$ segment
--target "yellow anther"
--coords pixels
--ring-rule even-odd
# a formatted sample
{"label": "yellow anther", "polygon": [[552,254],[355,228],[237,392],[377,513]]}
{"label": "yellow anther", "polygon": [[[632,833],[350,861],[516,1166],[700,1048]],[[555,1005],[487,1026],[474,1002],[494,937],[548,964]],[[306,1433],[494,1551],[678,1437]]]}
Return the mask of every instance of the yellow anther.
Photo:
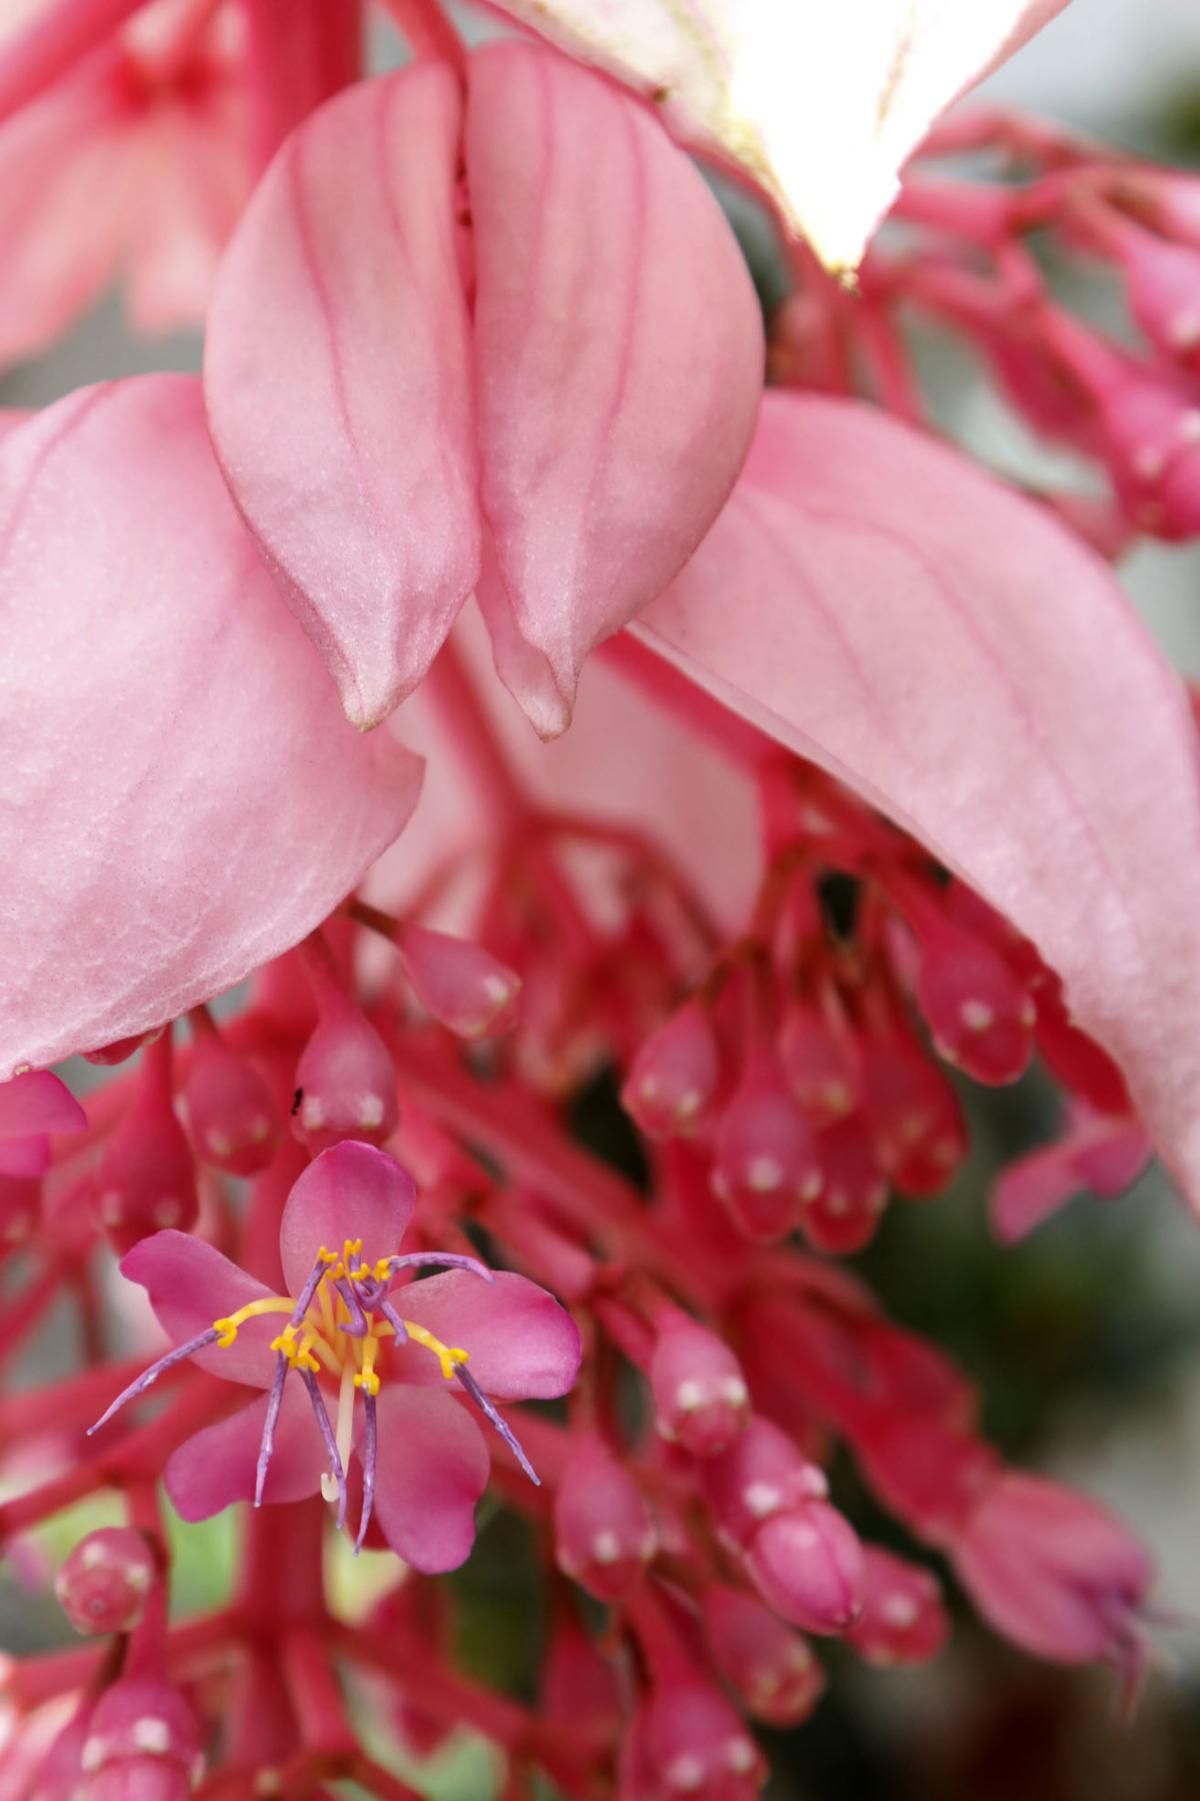
{"label": "yellow anther", "polygon": [[376,1283],[382,1283],[388,1280],[392,1272],[390,1258],[381,1258],[376,1263],[371,1273]]}
{"label": "yellow anther", "polygon": [[280,1335],[272,1341],[269,1348],[273,1351],[282,1352],[287,1358],[291,1369],[305,1369],[318,1374],[320,1365],[310,1352],[314,1340],[312,1334],[307,1332],[298,1340],[297,1328],[289,1323]]}
{"label": "yellow anther", "polygon": [[354,1385],[372,1396],[377,1396],[380,1389],[380,1380],[374,1368],[378,1347],[378,1339],[371,1333],[362,1344],[362,1370],[354,1376]]}
{"label": "yellow anther", "polygon": [[216,1342],[219,1348],[229,1348],[235,1342],[239,1327],[249,1319],[273,1313],[290,1314],[294,1309],[294,1303],[289,1299],[278,1297],[265,1297],[248,1304],[235,1312],[232,1316],[216,1319],[212,1323],[219,1336]]}
{"label": "yellow anther", "polygon": [[328,1265],[335,1263],[337,1260],[336,1254],[328,1250],[326,1247],[322,1246],[318,1252],[318,1261]]}
{"label": "yellow anther", "polygon": [[453,1379],[455,1368],[469,1361],[468,1352],[460,1347],[448,1347],[424,1327],[406,1318],[403,1322],[409,1338],[427,1348],[437,1356],[443,1377],[448,1381]]}

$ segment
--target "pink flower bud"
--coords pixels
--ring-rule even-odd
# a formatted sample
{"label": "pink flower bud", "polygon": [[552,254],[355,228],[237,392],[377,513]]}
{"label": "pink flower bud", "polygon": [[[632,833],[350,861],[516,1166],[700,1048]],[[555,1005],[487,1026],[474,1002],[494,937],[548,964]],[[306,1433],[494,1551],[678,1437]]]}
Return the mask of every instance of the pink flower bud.
{"label": "pink flower bud", "polygon": [[874,1236],[888,1201],[888,1184],[879,1167],[869,1127],[861,1114],[855,1114],[823,1129],[816,1137],[823,1178],[820,1193],[801,1212],[800,1225],[807,1239],[818,1249],[837,1256],[861,1250]]}
{"label": "pink flower bud", "polygon": [[658,1686],[635,1718],[627,1754],[627,1778],[621,1786],[621,1801],[754,1801],[768,1773],[764,1758],[743,1723],[715,1686],[699,1677]]}
{"label": "pink flower bud", "polygon": [[251,1064],[231,1051],[216,1031],[204,1031],[193,1046],[193,1059],[183,1093],[193,1144],[199,1160],[239,1176],[255,1175],[265,1169],[273,1155],[280,1132],[275,1107],[264,1079]]}
{"label": "pink flower bud", "polygon": [[795,1229],[802,1207],[815,1199],[821,1187],[821,1172],[811,1128],[780,1083],[753,1074],[741,1086],[721,1117],[716,1134],[712,1187],[739,1229],[754,1241],[771,1243]]}
{"label": "pink flower bud", "polygon": [[1126,221],[1114,227],[1108,240],[1124,266],[1131,313],[1146,337],[1168,358],[1194,372],[1200,371],[1200,253],[1193,246],[1171,243]]}
{"label": "pink flower bud", "polygon": [[96,1175],[96,1203],[99,1219],[115,1249],[124,1253],[142,1238],[166,1227],[188,1232],[195,1223],[198,1210],[195,1164],[189,1142],[174,1112],[171,1097],[171,1046],[169,1036],[146,1048],[134,1103],[111,1137]]}
{"label": "pink flower bud", "polygon": [[938,1193],[947,1185],[967,1153],[967,1134],[958,1101],[945,1077],[916,1044],[896,1035],[870,1041],[864,1057],[864,1112],[874,1137],[877,1158],[894,1186],[908,1196],[921,1197]]}
{"label": "pink flower bud", "polygon": [[693,1131],[708,1115],[720,1085],[720,1058],[718,1042],[708,1010],[698,1001],[693,1001],[682,1008],[641,1045],[621,1094],[624,1106],[641,1129],[650,1137],[668,1137]]}
{"label": "pink flower bud", "polygon": [[719,1337],[680,1312],[672,1309],[663,1320],[650,1364],[649,1377],[660,1435],[697,1457],[707,1458],[725,1452],[743,1431],[749,1419],[749,1392],[737,1357]]}
{"label": "pink flower bud", "polygon": [[1152,1561],[1120,1520],[1090,1500],[1055,1482],[1007,1470],[986,1491],[951,1546],[956,1572],[982,1615],[993,1627],[1027,1651],[1058,1662],[1081,1663],[1103,1658],[1129,1671],[1141,1661],[1142,1645],[1136,1616],[1153,1576]]}
{"label": "pink flower bud", "polygon": [[648,1507],[631,1475],[599,1439],[591,1436],[577,1444],[565,1468],[555,1500],[554,1515],[558,1567],[598,1599],[611,1602],[624,1597],[657,1551],[657,1533]]}
{"label": "pink flower bud", "polygon": [[822,1635],[845,1632],[853,1623],[863,1602],[863,1548],[847,1519],[826,1502],[815,1501],[772,1514],[758,1529],[744,1552],[746,1569],[765,1600],[781,1617],[809,1632]]}
{"label": "pink flower bud", "polygon": [[804,1457],[787,1434],[765,1419],[755,1416],[727,1453],[703,1461],[699,1473],[705,1500],[721,1535],[732,1544],[744,1548],[765,1520],[780,1511],[826,1497],[829,1488],[822,1470]]}
{"label": "pink flower bud", "polygon": [[1002,957],[985,942],[950,928],[923,930],[916,995],[939,1053],[978,1081],[993,1085],[1014,1082],[1027,1070],[1033,1051],[1036,1007],[1028,988],[1015,977]]}
{"label": "pink flower bud", "polygon": [[325,1016],[307,1042],[296,1071],[298,1102],[293,1119],[293,1134],[316,1154],[349,1137],[381,1145],[394,1131],[399,1120],[395,1072],[390,1055],[377,1031],[362,1015],[348,1007]]}
{"label": "pink flower bud", "polygon": [[201,1765],[199,1729],[190,1708],[178,1691],[151,1677],[133,1677],[118,1680],[104,1693],[93,1712],[81,1756],[86,1801],[185,1801],[199,1776]]}
{"label": "pink flower bud", "polygon": [[713,1586],[704,1596],[704,1621],[709,1647],[715,1666],[753,1717],[776,1726],[796,1725],[811,1715],[825,1687],[824,1672],[805,1639],[754,1596],[733,1588]]}
{"label": "pink flower bud", "polygon": [[788,1007],[780,1032],[778,1048],[783,1069],[792,1096],[814,1126],[826,1126],[846,1116],[856,1107],[860,1076],[848,1036],[839,1032],[814,1008],[798,1000]]}
{"label": "pink flower bud", "polygon": [[11,1175],[0,1175],[0,1250],[25,1243],[33,1234],[39,1222],[41,1202],[41,1185],[36,1179]]}
{"label": "pink flower bud", "polygon": [[864,1545],[864,1582],[862,1611],[847,1635],[849,1642],[865,1661],[880,1666],[927,1663],[941,1651],[949,1635],[950,1627],[937,1578],[929,1571],[912,1564],[879,1547]]}
{"label": "pink flower bud", "polygon": [[469,1039],[505,1032],[515,1023],[521,984],[519,976],[477,943],[414,925],[404,925],[395,940],[409,981],[421,1005],[438,1021],[459,1036]]}
{"label": "pink flower bud", "polygon": [[59,1571],[54,1584],[56,1596],[71,1622],[80,1633],[92,1635],[130,1631],[141,1619],[147,1599],[159,1575],[154,1557],[144,1534],[130,1528],[102,1528],[88,1534],[74,1547]]}

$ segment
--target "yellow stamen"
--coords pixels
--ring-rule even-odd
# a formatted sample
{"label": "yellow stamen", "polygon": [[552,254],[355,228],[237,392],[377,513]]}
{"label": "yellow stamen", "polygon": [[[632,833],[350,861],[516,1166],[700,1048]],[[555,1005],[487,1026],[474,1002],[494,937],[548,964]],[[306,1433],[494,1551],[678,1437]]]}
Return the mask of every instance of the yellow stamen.
{"label": "yellow stamen", "polygon": [[315,1374],[319,1372],[320,1365],[311,1351],[315,1335],[306,1330],[303,1338],[299,1338],[296,1327],[289,1323],[278,1337],[271,1342],[270,1350],[284,1353],[291,1369],[306,1369]]}
{"label": "yellow stamen", "polygon": [[362,1362],[362,1371],[354,1376],[354,1384],[372,1396],[377,1396],[380,1389],[380,1380],[374,1369],[379,1342],[373,1332],[364,1341],[361,1348]]}
{"label": "yellow stamen", "polygon": [[289,1299],[278,1297],[265,1297],[247,1304],[230,1316],[213,1320],[213,1327],[220,1335],[216,1341],[219,1348],[229,1348],[235,1342],[239,1327],[250,1319],[273,1313],[289,1314],[294,1311],[294,1302]]}
{"label": "yellow stamen", "polygon": [[456,1366],[467,1363],[469,1359],[468,1352],[460,1347],[448,1347],[428,1330],[415,1322],[405,1319],[404,1324],[408,1337],[433,1352],[438,1358],[444,1379],[452,1381]]}

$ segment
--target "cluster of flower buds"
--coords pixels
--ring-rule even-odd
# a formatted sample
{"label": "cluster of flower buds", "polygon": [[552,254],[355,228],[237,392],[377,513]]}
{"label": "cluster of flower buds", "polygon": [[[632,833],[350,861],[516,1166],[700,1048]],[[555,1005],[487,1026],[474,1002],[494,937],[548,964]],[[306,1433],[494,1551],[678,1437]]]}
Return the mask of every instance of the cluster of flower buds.
{"label": "cluster of flower buds", "polygon": [[[1137,532],[1177,541],[1200,533],[1200,182],[1020,118],[982,112],[940,127],[907,178],[893,216],[905,229],[874,246],[861,273],[861,296],[848,297],[814,269],[774,321],[773,358],[779,379],[848,392],[853,372],[865,369],[874,397],[906,417],[923,414],[919,377],[904,336],[909,308],[962,335],[986,361],[999,390],[1036,436],[1064,446],[1094,466],[1106,491],[1063,489],[1042,497],[1104,554],[1116,555]],[[1043,257],[1032,254],[1033,239],[1056,246],[1063,260],[1114,276],[1123,291],[1135,349],[1107,335],[1056,297]],[[959,173],[964,157],[991,159],[983,180]],[[960,165],[951,177],[935,167],[945,157]]]}
{"label": "cluster of flower buds", "polygon": [[[123,1248],[176,1346],[148,1370],[81,1371],[44,1403],[77,1456],[65,1472],[0,1508],[0,1532],[19,1532],[100,1481],[136,1482],[162,1470],[178,1510],[196,1519],[238,1498],[302,1503],[303,1531],[248,1540],[242,1607],[283,1638],[281,1661],[253,1664],[254,1728],[235,1736],[260,1785],[367,1768],[339,1712],[339,1665],[371,1675],[397,1738],[424,1756],[462,1716],[572,1795],[615,1767],[629,1801],[749,1801],[764,1775],[751,1724],[796,1724],[817,1707],[827,1679],[811,1640],[837,1636],[873,1665],[926,1662],[943,1648],[949,1621],[932,1572],[860,1537],[830,1494],[823,1463],[831,1435],[847,1444],[874,1495],[917,1540],[948,1556],[985,1619],[1031,1652],[1069,1662],[1107,1658],[1131,1684],[1142,1664],[1147,1559],[1118,1523],[1069,1491],[1007,1469],[978,1433],[975,1391],[933,1346],[892,1324],[860,1283],[788,1242],[795,1227],[822,1253],[854,1248],[873,1232],[888,1191],[916,1198],[941,1190],[966,1154],[965,1120],[946,1064],[981,1084],[1016,1080],[1036,1052],[1071,1096],[1064,1139],[1006,1174],[995,1203],[1002,1231],[1030,1225],[1078,1184],[1112,1192],[1139,1169],[1146,1146],[1115,1068],[1069,1021],[1056,981],[1024,941],[903,836],[810,768],[773,762],[760,772],[767,831],[762,888],[747,930],[725,944],[686,907],[656,909],[672,955],[656,940],[625,968],[657,1022],[639,1033],[601,1008],[591,1041],[622,1069],[624,1104],[646,1134],[650,1203],[573,1144],[526,1069],[530,1043],[513,1011],[547,947],[454,938],[358,901],[258,978],[245,1011],[221,1023],[193,1012],[187,1039],[154,1033],[96,1094],[89,1121],[55,1077],[30,1074],[0,1090],[1,1149],[33,1197],[23,1253],[46,1261],[10,1337],[15,1350],[64,1282],[82,1293],[97,1232]],[[464,1405],[489,1427],[504,1499],[551,1528],[555,1566],[542,1724],[462,1688],[445,1597],[428,1575],[412,1574],[359,1627],[331,1618],[312,1560],[327,1504],[358,1545],[393,1545],[417,1571],[437,1571],[465,1556],[487,1459]],[[199,1671],[235,1651],[239,1626],[219,1616],[206,1631],[172,1627],[165,1641],[184,1693],[150,1696],[141,1660],[115,1667],[83,1697],[48,1753],[39,1704],[77,1687],[81,1667],[66,1653],[29,1680],[29,1721],[13,1752],[90,1770],[91,1793],[125,1797],[142,1758],[164,1800],[189,1780],[207,1704]],[[164,1626],[161,1565],[142,1533],[120,1528],[84,1539],[56,1583],[73,1622],[131,1644]],[[487,1271],[463,1228],[469,1219],[508,1262],[573,1305],[591,1346],[569,1422],[506,1419],[496,1402],[562,1392],[574,1367],[561,1310],[526,1277]],[[586,927],[573,939],[581,997],[608,955],[607,929]],[[400,962],[364,1000],[354,968],[382,937]],[[611,1631],[593,1640],[569,1592],[575,1584],[610,1612]],[[326,1722],[318,1763],[287,1724],[312,1706]],[[228,1417],[222,1375],[266,1386],[264,1399]],[[414,1191],[383,1145],[417,1176],[416,1249],[398,1247]],[[628,1371],[641,1383],[640,1432],[626,1422]],[[108,1447],[118,1405],[135,1419],[118,1449]],[[233,1180],[249,1184],[242,1224],[230,1208]],[[161,1382],[167,1408],[144,1415],[142,1398]],[[660,893],[685,891],[659,860]],[[77,1436],[103,1413],[96,1451]],[[412,1284],[429,1262],[447,1273]]]}

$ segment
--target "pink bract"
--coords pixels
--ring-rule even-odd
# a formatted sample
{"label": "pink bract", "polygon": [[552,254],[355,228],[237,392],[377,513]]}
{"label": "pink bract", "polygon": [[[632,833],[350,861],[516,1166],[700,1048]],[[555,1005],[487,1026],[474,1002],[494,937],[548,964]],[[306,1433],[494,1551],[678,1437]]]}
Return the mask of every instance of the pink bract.
{"label": "pink bract", "polygon": [[[700,178],[639,105],[548,51],[504,43],[469,57],[465,111],[451,70],[433,62],[347,92],[317,112],[286,145],[248,209],[223,269],[208,336],[206,388],[215,445],[238,504],[284,578],[291,603],[336,676],[351,720],[376,723],[419,682],[468,592],[479,590],[500,673],[544,736],[568,724],[581,660],[657,594],[696,546],[726,497],[749,439],[762,374],[758,304],[732,235]],[[455,195],[456,158],[465,157],[465,197]]]}

